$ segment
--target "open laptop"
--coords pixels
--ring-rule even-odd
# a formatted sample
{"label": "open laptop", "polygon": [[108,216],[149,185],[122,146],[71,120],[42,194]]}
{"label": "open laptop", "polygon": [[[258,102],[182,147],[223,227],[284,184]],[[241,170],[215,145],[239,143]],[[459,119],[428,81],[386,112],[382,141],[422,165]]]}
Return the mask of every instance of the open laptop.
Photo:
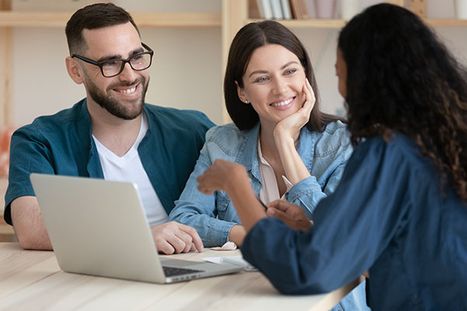
{"label": "open laptop", "polygon": [[242,271],[242,266],[225,263],[220,264],[172,259],[159,256],[146,218],[136,185],[128,182],[107,181],[99,179],[39,174],[33,173],[30,178],[41,209],[51,242],[60,267],[63,271],[68,272],[157,283],[169,283]]}

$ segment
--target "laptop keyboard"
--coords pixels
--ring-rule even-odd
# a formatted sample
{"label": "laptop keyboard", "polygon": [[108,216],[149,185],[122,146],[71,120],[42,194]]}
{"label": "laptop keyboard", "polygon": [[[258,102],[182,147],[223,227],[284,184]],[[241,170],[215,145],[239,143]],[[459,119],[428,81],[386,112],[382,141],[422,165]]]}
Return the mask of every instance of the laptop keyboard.
{"label": "laptop keyboard", "polygon": [[183,268],[179,268],[163,266],[163,271],[164,269],[165,276],[175,276],[194,273],[200,272],[204,272],[202,270],[188,269]]}

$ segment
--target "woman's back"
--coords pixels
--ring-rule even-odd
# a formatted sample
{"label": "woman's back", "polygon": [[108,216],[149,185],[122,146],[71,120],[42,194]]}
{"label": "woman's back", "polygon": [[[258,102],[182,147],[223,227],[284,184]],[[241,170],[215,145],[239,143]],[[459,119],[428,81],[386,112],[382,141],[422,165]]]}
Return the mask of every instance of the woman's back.
{"label": "woman's back", "polygon": [[[464,293],[467,285],[467,207],[452,189],[442,192],[436,171],[429,159],[421,156],[418,147],[404,135],[396,134],[387,143],[382,137],[370,138],[356,148],[347,166],[340,183],[335,192],[320,202],[313,216],[315,224],[309,235],[290,230],[284,224],[273,218],[264,219],[256,224],[247,237],[242,252],[246,259],[261,270],[281,292],[292,294],[309,294],[332,290],[352,281],[369,268],[367,291],[368,305],[377,310],[421,310],[438,309],[455,310],[467,307],[467,297]],[[278,263],[288,263],[277,270]],[[274,257],[274,263],[267,260]],[[283,245],[290,245],[286,250]]]}
{"label": "woman's back", "polygon": [[371,229],[372,235],[381,232],[381,239],[378,243],[381,254],[376,253],[368,282],[369,296],[369,305],[384,308],[414,309],[418,306],[422,309],[444,309],[450,305],[453,309],[467,307],[467,295],[461,295],[462,289],[467,288],[467,205],[460,200],[451,187],[442,188],[438,174],[430,160],[420,155],[419,150],[411,140],[402,135],[397,135],[387,144],[380,138],[372,150],[368,150],[367,161],[362,165],[370,165],[371,157],[379,155],[381,162],[375,167],[374,174],[380,175],[375,192],[379,197],[380,204],[371,213],[373,225],[382,229]]}

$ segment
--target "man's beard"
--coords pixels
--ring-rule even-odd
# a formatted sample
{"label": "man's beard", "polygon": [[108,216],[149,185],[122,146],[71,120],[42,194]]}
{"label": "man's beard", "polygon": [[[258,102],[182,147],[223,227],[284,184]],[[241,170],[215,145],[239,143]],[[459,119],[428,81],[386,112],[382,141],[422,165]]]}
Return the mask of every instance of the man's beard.
{"label": "man's beard", "polygon": [[[119,118],[126,120],[132,120],[139,116],[142,113],[146,94],[148,86],[144,77],[139,80],[127,85],[128,86],[136,84],[139,82],[141,87],[143,87],[143,90],[140,102],[136,104],[138,104],[137,109],[133,110],[128,109],[128,108],[125,104],[120,102],[113,98],[102,93],[92,81],[88,85],[88,92],[90,97],[99,105],[113,115]],[[124,84],[120,84],[121,87]]]}

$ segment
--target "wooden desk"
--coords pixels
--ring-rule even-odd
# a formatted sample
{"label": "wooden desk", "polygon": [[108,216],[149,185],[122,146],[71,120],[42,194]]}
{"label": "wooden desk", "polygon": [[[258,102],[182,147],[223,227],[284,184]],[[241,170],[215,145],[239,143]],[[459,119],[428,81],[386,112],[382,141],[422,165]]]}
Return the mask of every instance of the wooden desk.
{"label": "wooden desk", "polygon": [[4,222],[2,213],[1,215],[0,213],[0,242],[8,242],[15,241],[14,231],[12,227]]}
{"label": "wooden desk", "polygon": [[8,183],[7,179],[4,177],[0,177],[0,242],[9,242],[16,241],[13,228],[9,225],[5,223],[3,219],[4,205],[4,197],[5,193]]}
{"label": "wooden desk", "polygon": [[[164,311],[179,310],[220,310],[224,311],[257,310],[328,310],[352,289],[351,285],[328,294],[304,296],[281,296],[259,272],[247,272],[166,285],[121,280],[66,273],[60,270],[53,252],[22,250],[17,243],[5,243],[0,243],[0,310],[145,310],[160,310]],[[200,261],[203,257],[239,254],[238,251],[228,252],[217,252],[209,250],[200,254],[194,253],[177,255],[173,257]]]}

